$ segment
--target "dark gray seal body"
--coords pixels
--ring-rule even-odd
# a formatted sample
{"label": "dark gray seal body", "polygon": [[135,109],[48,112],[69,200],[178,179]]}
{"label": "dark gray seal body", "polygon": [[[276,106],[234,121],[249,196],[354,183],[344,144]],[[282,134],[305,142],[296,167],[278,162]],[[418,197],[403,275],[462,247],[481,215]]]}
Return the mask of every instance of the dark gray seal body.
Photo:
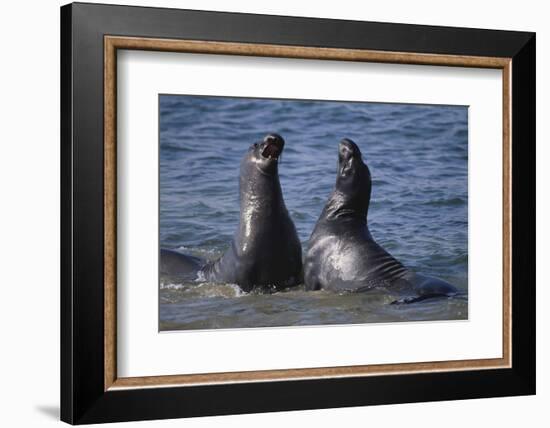
{"label": "dark gray seal body", "polygon": [[243,158],[240,167],[239,191],[240,195],[240,221],[230,246],[219,260],[205,264],[169,250],[161,250],[161,275],[165,267],[165,274],[178,274],[182,276],[197,274],[200,280],[216,283],[231,283],[239,285],[244,291],[249,291],[257,287],[267,287],[278,290],[296,285],[302,282],[302,256],[301,245],[294,225],[289,215],[284,202],[278,172],[278,161],[284,147],[284,140],[278,134],[270,134],[265,137],[262,142],[253,144]]}
{"label": "dark gray seal body", "polygon": [[159,268],[161,278],[173,282],[191,281],[196,279],[199,271],[204,267],[206,263],[204,260],[172,250],[161,248],[160,253],[160,264]]}
{"label": "dark gray seal body", "polygon": [[304,264],[304,273],[306,289],[312,290],[323,289],[338,291],[367,291],[374,288],[385,288],[389,291],[405,296],[404,301],[415,301],[434,296],[452,295],[456,293],[455,287],[440,279],[424,276],[410,271],[375,242],[368,228],[367,219],[371,193],[371,178],[369,169],[362,159],[361,153],[357,145],[350,140],[346,139],[339,144],[338,172],[335,187],[326,204],[309,240],[309,245]]}

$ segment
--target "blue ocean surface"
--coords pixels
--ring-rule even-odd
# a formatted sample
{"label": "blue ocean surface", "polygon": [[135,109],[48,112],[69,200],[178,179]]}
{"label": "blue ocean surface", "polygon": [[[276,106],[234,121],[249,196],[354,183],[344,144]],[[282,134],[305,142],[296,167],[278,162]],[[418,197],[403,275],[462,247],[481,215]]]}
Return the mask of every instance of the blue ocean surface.
{"label": "blue ocean surface", "polygon": [[344,137],[352,139],[359,145],[372,174],[372,197],[369,212],[369,228],[376,241],[406,266],[418,272],[443,278],[461,290],[461,297],[428,300],[410,305],[389,305],[393,298],[385,293],[340,294],[322,291],[307,292],[301,287],[272,294],[244,293],[235,284],[173,283],[159,279],[160,330],[232,328],[435,320],[468,319],[468,107],[462,106],[396,104],[357,102],[289,100],[173,95],[160,95],[160,246],[209,259],[216,259],[229,246],[239,220],[238,178],[240,161],[249,146],[271,131],[281,134],[286,143],[279,169],[280,179],[287,208],[294,222],[305,252],[308,238],[335,183],[338,142]]}

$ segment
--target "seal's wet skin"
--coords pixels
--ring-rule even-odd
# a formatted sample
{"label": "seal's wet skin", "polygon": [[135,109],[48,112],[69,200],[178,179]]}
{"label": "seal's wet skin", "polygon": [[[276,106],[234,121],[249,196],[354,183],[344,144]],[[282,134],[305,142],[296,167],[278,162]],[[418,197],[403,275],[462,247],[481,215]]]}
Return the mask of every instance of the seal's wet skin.
{"label": "seal's wet skin", "polygon": [[160,276],[166,280],[173,282],[183,282],[195,280],[200,269],[205,266],[206,262],[204,260],[172,250],[161,248],[160,253]]}
{"label": "seal's wet skin", "polygon": [[262,141],[251,146],[241,161],[239,185],[240,199],[240,221],[230,246],[220,259],[207,265],[170,250],[161,250],[161,275],[180,277],[196,276],[208,282],[238,284],[245,292],[260,287],[278,290],[297,285],[302,282],[302,258],[301,245],[294,225],[287,211],[283,198],[278,172],[278,165],[285,143],[279,134],[269,134]]}
{"label": "seal's wet skin", "polygon": [[374,289],[385,289],[404,297],[394,303],[411,303],[431,297],[456,295],[455,287],[440,279],[421,275],[409,270],[375,242],[369,230],[367,220],[372,184],[369,168],[363,161],[360,149],[352,140],[345,139],[340,142],[338,152],[338,167],[336,184],[309,239],[307,252],[304,264],[304,273],[306,289],[310,290],[357,291],[366,291]]}

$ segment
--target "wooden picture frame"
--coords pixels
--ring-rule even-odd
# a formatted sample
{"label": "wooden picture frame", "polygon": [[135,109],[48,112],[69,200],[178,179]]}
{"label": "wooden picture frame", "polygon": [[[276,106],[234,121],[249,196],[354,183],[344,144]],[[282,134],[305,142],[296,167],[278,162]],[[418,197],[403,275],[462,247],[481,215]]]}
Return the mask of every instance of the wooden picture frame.
{"label": "wooden picture frame", "polygon": [[[73,424],[271,411],[530,394],[535,393],[535,195],[535,34],[529,33],[240,14],[84,4],[71,4],[61,8],[61,168],[62,212],[61,374],[61,419]],[[121,378],[116,372],[116,51],[122,49],[237,55],[493,68],[502,70],[503,82],[503,287],[502,358],[395,364]]]}

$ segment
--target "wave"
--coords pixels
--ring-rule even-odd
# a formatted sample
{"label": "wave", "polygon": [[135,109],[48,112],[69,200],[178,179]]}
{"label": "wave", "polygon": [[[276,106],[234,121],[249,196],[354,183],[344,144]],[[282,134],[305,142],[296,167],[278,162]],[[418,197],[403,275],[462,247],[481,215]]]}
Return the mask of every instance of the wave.
{"label": "wave", "polygon": [[184,294],[188,297],[203,298],[235,298],[244,296],[248,294],[241,289],[237,284],[215,284],[206,282],[186,284],[168,282],[168,283],[160,282],[160,290],[174,290]]}
{"label": "wave", "polygon": [[438,206],[460,206],[466,204],[467,202],[466,200],[460,197],[453,197],[451,198],[439,199],[426,202],[423,205],[440,207]]}

